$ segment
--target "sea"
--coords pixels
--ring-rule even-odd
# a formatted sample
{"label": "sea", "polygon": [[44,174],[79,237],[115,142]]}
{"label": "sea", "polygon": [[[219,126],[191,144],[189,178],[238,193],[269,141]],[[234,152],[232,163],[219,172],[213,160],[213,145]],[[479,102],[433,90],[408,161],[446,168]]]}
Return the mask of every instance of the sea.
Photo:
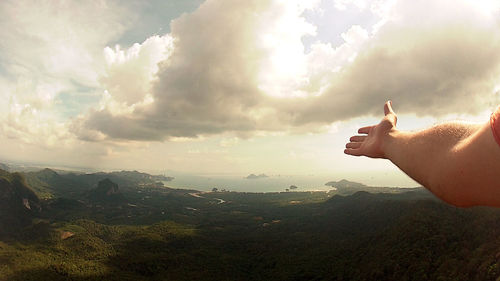
{"label": "sea", "polygon": [[415,187],[419,185],[406,176],[398,174],[386,174],[377,172],[372,174],[366,173],[361,176],[349,175],[291,175],[268,175],[264,177],[249,179],[242,175],[212,174],[205,174],[197,175],[178,173],[170,173],[165,175],[169,176],[173,176],[175,180],[163,182],[165,186],[172,188],[185,189],[193,189],[203,191],[210,191],[214,188],[221,190],[243,192],[284,192],[292,186],[298,187],[290,190],[297,191],[328,191],[334,188],[325,184],[331,181],[339,181],[343,179],[362,183],[369,186],[406,187]]}
{"label": "sea", "polygon": [[298,187],[293,191],[327,191],[333,188],[324,184],[329,181],[328,177],[308,176],[274,175],[252,179],[248,179],[242,176],[228,175],[177,175],[173,181],[163,182],[165,186],[173,188],[186,189],[193,189],[203,191],[210,191],[214,188],[221,190],[243,192],[281,192],[293,186]]}

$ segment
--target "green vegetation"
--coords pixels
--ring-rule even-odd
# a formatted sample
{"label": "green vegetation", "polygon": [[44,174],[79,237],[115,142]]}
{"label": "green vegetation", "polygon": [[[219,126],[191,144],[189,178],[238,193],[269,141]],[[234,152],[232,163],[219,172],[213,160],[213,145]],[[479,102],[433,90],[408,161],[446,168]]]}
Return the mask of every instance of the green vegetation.
{"label": "green vegetation", "polygon": [[[488,208],[457,209],[437,201],[422,189],[413,189],[408,192],[372,194],[362,190],[346,197],[334,192],[294,192],[270,193],[205,192],[172,189],[154,184],[150,181],[121,186],[112,179],[106,180],[99,177],[80,177],[69,174],[57,174],[62,179],[72,181],[74,187],[67,199],[57,195],[38,201],[22,175],[0,171],[0,206],[6,202],[20,212],[5,213],[7,208],[1,209],[0,256],[0,280],[497,280],[500,275],[500,210]],[[39,202],[41,211],[35,208],[27,209],[22,200],[25,196],[31,196],[30,202]],[[38,178],[54,195],[69,187],[53,186]],[[122,195],[125,201],[107,200],[106,195]],[[99,193],[97,202],[90,194]],[[11,224],[14,218],[23,223]]]}
{"label": "green vegetation", "polygon": [[[350,195],[360,191],[367,191],[373,193],[387,193],[396,194],[401,193],[401,189],[399,188],[383,187],[379,187],[367,186],[363,184],[343,179],[339,181],[332,181],[325,183],[326,186],[330,186],[336,188],[337,194],[344,195]],[[423,188],[405,188],[404,191],[421,191]]]}
{"label": "green vegetation", "polygon": [[89,174],[75,173],[59,173],[53,170],[47,168],[42,170],[34,172],[27,172],[23,174],[27,183],[37,194],[42,199],[46,199],[62,197],[80,199],[82,193],[96,187],[99,182],[106,179],[110,180],[123,188],[132,188],[148,186],[162,186],[162,181],[171,181],[174,177],[156,176],[134,171],[125,171],[106,173],[102,172]]}

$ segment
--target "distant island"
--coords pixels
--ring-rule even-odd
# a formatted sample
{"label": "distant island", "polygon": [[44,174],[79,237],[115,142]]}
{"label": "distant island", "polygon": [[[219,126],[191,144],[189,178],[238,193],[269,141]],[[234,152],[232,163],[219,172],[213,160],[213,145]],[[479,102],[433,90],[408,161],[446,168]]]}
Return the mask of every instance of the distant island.
{"label": "distant island", "polygon": [[367,186],[361,183],[349,181],[345,179],[343,179],[339,181],[331,181],[324,184],[327,186],[329,186],[337,188],[363,188],[367,187]]}
{"label": "distant island", "polygon": [[244,178],[247,179],[256,179],[265,178],[269,177],[267,175],[262,173],[262,174],[257,175],[253,174],[251,174]]}
{"label": "distant island", "polygon": [[343,179],[339,181],[332,181],[325,183],[325,186],[330,186],[336,190],[337,194],[342,195],[350,195],[360,191],[364,191],[374,193],[398,193],[411,191],[415,191],[426,192],[422,187],[408,188],[387,187],[373,186],[368,186],[364,184]]}

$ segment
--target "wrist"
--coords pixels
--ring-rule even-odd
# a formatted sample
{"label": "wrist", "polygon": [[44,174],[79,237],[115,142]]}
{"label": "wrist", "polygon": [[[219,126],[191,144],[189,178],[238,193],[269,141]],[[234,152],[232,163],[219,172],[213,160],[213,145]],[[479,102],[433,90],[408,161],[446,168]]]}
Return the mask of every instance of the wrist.
{"label": "wrist", "polygon": [[404,133],[400,131],[395,128],[393,128],[387,132],[383,138],[381,146],[382,154],[383,154],[385,159],[391,159],[395,146],[396,148],[396,143],[403,137]]}

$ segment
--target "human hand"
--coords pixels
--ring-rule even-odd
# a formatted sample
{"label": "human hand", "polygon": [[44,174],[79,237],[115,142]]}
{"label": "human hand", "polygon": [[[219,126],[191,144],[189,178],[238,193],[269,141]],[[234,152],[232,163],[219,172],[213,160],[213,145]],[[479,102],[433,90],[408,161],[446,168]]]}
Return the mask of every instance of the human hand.
{"label": "human hand", "polygon": [[389,133],[396,131],[397,117],[392,108],[392,101],[387,101],[384,106],[384,117],[379,124],[371,126],[363,127],[358,130],[359,135],[353,136],[350,138],[350,142],[346,144],[345,154],[356,156],[365,156],[373,158],[387,158],[384,151],[384,142]]}

